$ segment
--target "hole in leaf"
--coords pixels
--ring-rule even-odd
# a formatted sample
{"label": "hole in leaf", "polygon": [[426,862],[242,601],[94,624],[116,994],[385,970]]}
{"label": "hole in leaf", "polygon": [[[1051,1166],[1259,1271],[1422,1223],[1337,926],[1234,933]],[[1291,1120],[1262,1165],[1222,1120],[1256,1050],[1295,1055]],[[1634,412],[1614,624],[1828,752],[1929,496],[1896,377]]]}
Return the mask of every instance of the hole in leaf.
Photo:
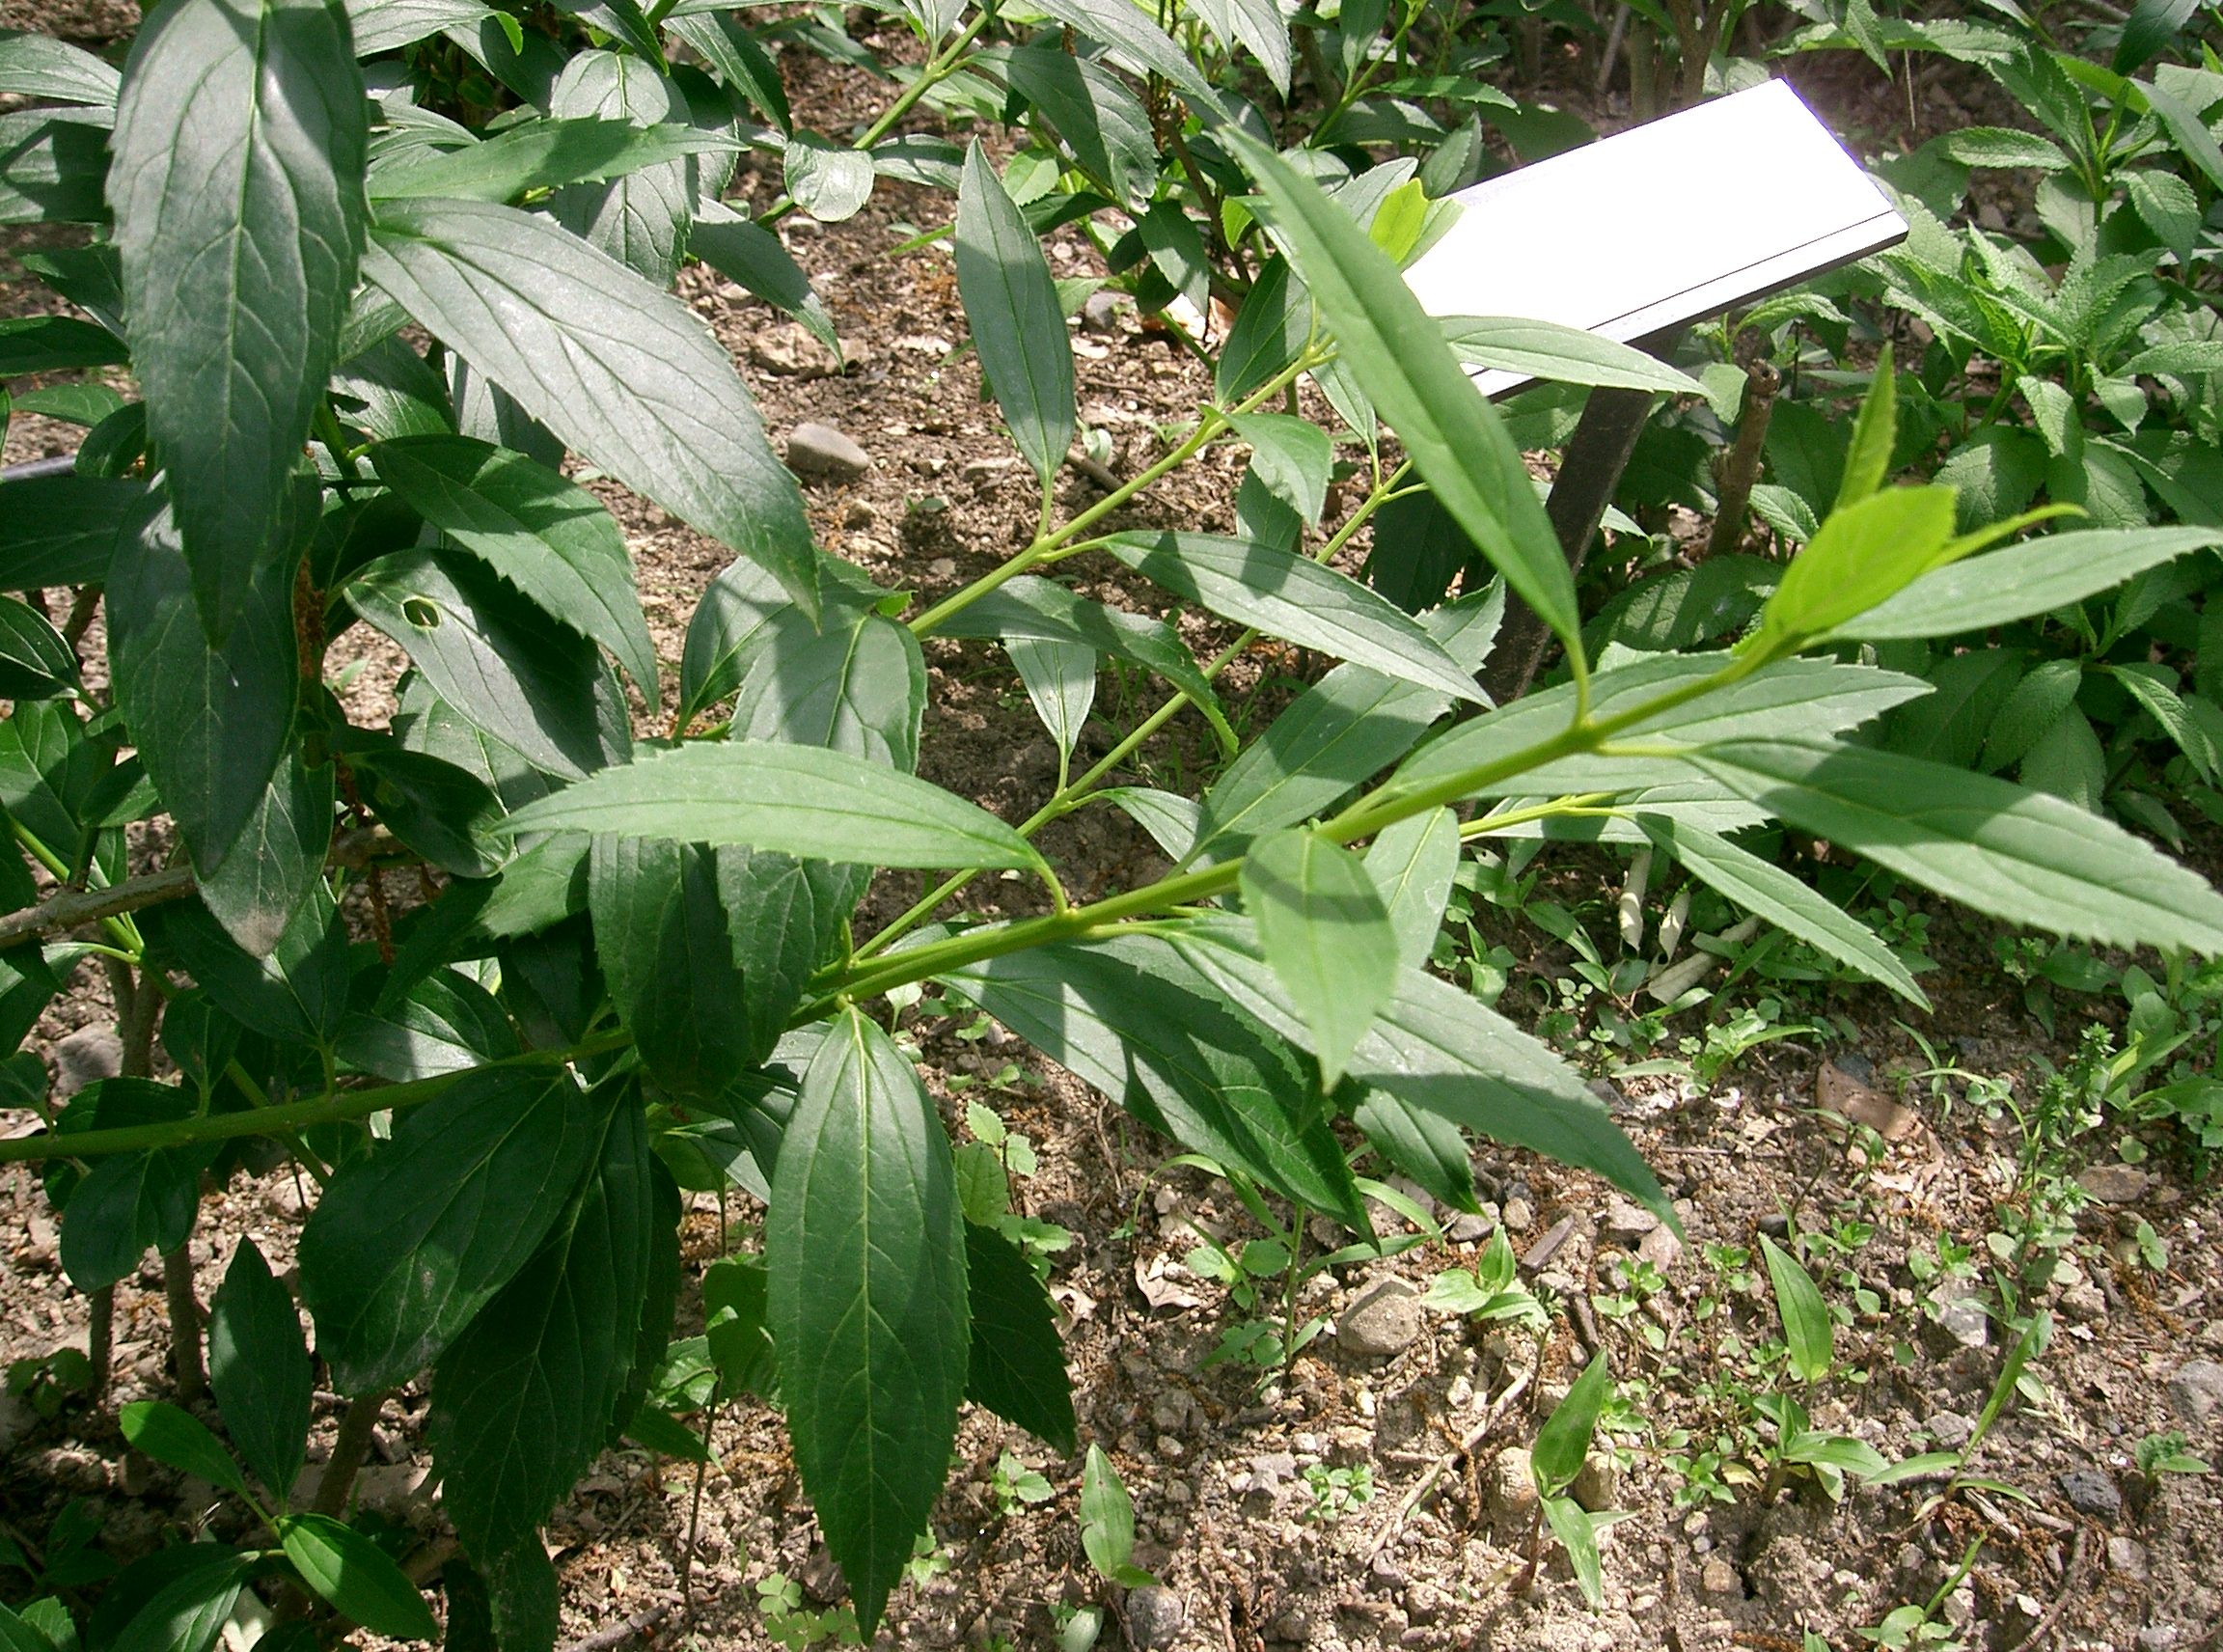
{"label": "hole in leaf", "polygon": [[404,618],[417,628],[428,630],[437,628],[441,621],[440,612],[434,601],[422,597],[410,597],[403,600],[401,607]]}

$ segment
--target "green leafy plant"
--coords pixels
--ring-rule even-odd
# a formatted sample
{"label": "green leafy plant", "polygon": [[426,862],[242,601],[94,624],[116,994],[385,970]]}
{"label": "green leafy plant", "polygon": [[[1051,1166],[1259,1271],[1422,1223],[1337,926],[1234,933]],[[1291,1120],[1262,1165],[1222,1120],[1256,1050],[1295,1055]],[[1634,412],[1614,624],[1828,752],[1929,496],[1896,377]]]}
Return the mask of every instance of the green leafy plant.
{"label": "green leafy plant", "polygon": [[1373,1501],[1375,1489],[1370,1466],[1364,1463],[1335,1467],[1315,1463],[1306,1466],[1304,1476],[1311,1501],[1304,1517],[1316,1523],[1332,1523],[1353,1510],[1364,1506]]}
{"label": "green leafy plant", "polygon": [[1627,1516],[1585,1509],[1569,1492],[1590,1454],[1593,1437],[1611,1384],[1607,1356],[1602,1351],[1587,1364],[1541,1426],[1530,1451],[1529,1467],[1539,1507],[1529,1536],[1527,1562],[1515,1586],[1523,1591],[1533,1583],[1539,1562],[1541,1533],[1547,1526],[1567,1557],[1583,1596],[1593,1609],[1603,1603],[1603,1582],[1597,1533]]}
{"label": "green leafy plant", "polygon": [[1107,1582],[1122,1587],[1138,1587],[1157,1582],[1151,1574],[1134,1563],[1135,1519],[1132,1501],[1114,1466],[1097,1446],[1090,1445],[1084,1464],[1080,1512],[1083,1548],[1091,1567]]}
{"label": "green leafy plant", "polygon": [[[1766,1445],[1768,1474],[1761,1494],[1763,1502],[1772,1502],[1794,1470],[1810,1473],[1833,1501],[1842,1498],[1846,1478],[1874,1479],[1888,1464],[1874,1447],[1852,1437],[1813,1429],[1807,1408],[1786,1392],[1763,1392],[1750,1397],[1751,1409],[1772,1426],[1773,1436]],[[1834,1321],[1814,1280],[1794,1255],[1764,1234],[1757,1238],[1783,1332],[1789,1372],[1809,1389],[1825,1381],[1835,1367]]]}

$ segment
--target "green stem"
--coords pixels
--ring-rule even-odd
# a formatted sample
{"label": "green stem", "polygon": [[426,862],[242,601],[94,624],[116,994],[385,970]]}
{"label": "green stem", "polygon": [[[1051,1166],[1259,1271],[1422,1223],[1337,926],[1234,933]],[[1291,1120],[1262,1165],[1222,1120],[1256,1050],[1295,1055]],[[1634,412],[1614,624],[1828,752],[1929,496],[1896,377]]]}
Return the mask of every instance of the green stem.
{"label": "green stem", "polygon": [[959,69],[964,54],[994,18],[994,9],[991,5],[979,11],[962,34],[949,46],[932,56],[908,88],[867,127],[853,147],[867,151],[909,112],[927,92]]}
{"label": "green stem", "polygon": [[85,1158],[260,1135],[279,1135],[321,1125],[361,1119],[380,1111],[406,1108],[431,1100],[468,1073],[565,1063],[621,1048],[630,1041],[625,1033],[613,1032],[593,1035],[567,1049],[532,1051],[460,1071],[395,1085],[330,1092],[299,1102],[251,1111],[202,1115],[187,1119],[0,1141],[0,1163],[34,1161],[59,1157]]}

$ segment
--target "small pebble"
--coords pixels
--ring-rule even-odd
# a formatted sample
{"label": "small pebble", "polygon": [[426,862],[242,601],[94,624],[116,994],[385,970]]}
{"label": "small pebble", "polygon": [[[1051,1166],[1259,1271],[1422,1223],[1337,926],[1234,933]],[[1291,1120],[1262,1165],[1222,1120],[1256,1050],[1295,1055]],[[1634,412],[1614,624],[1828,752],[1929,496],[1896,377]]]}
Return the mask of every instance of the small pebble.
{"label": "small pebble", "polygon": [[857,443],[838,428],[813,421],[797,426],[789,435],[786,453],[787,467],[800,477],[845,482],[860,480],[872,466],[871,456]]}

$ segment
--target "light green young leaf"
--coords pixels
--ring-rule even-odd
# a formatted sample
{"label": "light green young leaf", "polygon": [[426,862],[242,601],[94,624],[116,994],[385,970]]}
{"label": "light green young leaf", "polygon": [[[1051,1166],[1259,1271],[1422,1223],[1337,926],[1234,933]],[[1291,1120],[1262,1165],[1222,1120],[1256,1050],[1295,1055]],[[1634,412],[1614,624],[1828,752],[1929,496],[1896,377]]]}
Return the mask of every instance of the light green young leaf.
{"label": "light green young leaf", "polygon": [[1815,1282],[1797,1259],[1763,1233],[1759,1241],[1770,1278],[1794,1374],[1809,1385],[1823,1381],[1834,1363],[1833,1325]]}
{"label": "light green young leaf", "polygon": [[149,435],[166,469],[202,623],[213,643],[223,642],[273,551],[291,474],[332,366],[363,243],[366,210],[362,188],[368,104],[342,14],[322,0],[176,0],[151,15],[135,36],[118,106],[107,194],[115,214],[133,365],[145,394]]}
{"label": "light green young leaf", "polygon": [[814,618],[818,611],[817,558],[797,483],[772,452],[729,356],[674,298],[545,217],[484,202],[409,201],[382,205],[364,271],[422,323],[569,445],[616,478],[773,572],[799,606]]}
{"label": "light green young leaf", "polygon": [[1094,701],[1097,684],[1097,656],[1094,648],[1083,644],[1014,637],[1005,641],[1005,648],[1037,713],[1063,757],[1070,758]]}
{"label": "light green young leaf", "polygon": [[1887,344],[1880,355],[1871,387],[1861,405],[1848,451],[1835,509],[1842,510],[1880,492],[1887,477],[1897,429],[1896,390],[1891,347]]}
{"label": "light green young leaf", "polygon": [[800,857],[881,866],[946,868],[1031,867],[1040,865],[1039,853],[996,816],[922,780],[845,753],[782,742],[696,743],[598,773],[511,815],[512,831],[589,831],[769,849]]}
{"label": "light green young leaf", "polygon": [[1323,512],[1332,466],[1332,446],[1326,432],[1310,421],[1284,414],[1229,414],[1229,421],[1239,436],[1252,448],[1251,468],[1270,491],[1296,509],[1308,526],[1318,526]]}
{"label": "light green young leaf", "polygon": [[955,260],[959,290],[985,375],[1016,442],[1047,491],[1063,463],[1077,428],[1075,376],[1071,349],[1056,289],[1038,242],[976,141],[969,149],[960,188],[955,232]]}
{"label": "light green young leaf", "polygon": [[2191,551],[2223,543],[2223,528],[2186,526],[2146,529],[2094,530],[2044,536],[1931,570],[1884,601],[1836,624],[1831,638],[1884,641],[1965,634],[2065,607]]}
{"label": "light green young leaf", "polygon": [[278,1523],[282,1548],[305,1582],[348,1619],[377,1635],[399,1640],[436,1640],[440,1632],[420,1591],[377,1544],[340,1521],[314,1512],[286,1517]]}
{"label": "light green young leaf", "polygon": [[1701,827],[1654,815],[1639,815],[1638,824],[1652,842],[1674,857],[1702,881],[1741,906],[1893,990],[1927,1011],[1930,1003],[1904,965],[1873,931],[1787,871]]}
{"label": "light green young leaf", "polygon": [[1366,586],[1299,554],[1222,536],[1188,533],[1116,535],[1106,543],[1113,556],[1160,585],[1225,618],[1283,639],[1469,702],[1482,698],[1471,677],[1418,622]]}
{"label": "light green young leaf", "polygon": [[128,1403],[118,1412],[118,1424],[129,1445],[159,1462],[250,1500],[251,1496],[236,1462],[204,1424],[179,1407],[160,1400]]}
{"label": "light green young leaf", "polygon": [[1310,1032],[1310,1046],[1320,1064],[1323,1087],[1331,1090],[1340,1079],[1349,1055],[1395,986],[1399,966],[1398,934],[1365,865],[1355,854],[1310,832],[1295,829],[1275,834],[1255,843],[1242,864],[1240,878],[1245,905],[1255,922],[1263,952]]}
{"label": "light green young leaf", "polygon": [[1886,489],[1833,511],[1791,564],[1762,614],[1762,636],[1770,638],[1817,637],[1885,600],[1941,563],[1954,541],[1955,501],[1951,488],[1927,486]]}
{"label": "light green young leaf", "polygon": [[1399,960],[1404,967],[1420,968],[1430,955],[1456,875],[1460,852],[1459,821],[1452,810],[1444,809],[1411,817],[1383,831],[1368,849],[1363,865],[1379,888],[1396,936]]}
{"label": "light green young leaf", "polygon": [[1652,391],[1669,395],[1697,395],[1703,390],[1699,382],[1648,353],[1584,330],[1523,317],[1460,316],[1440,317],[1438,324],[1457,359],[1468,366],[1520,372],[1544,381]]}
{"label": "light green young leaf", "polygon": [[2223,952],[2223,899],[2206,881],[2111,823],[2059,799],[1991,778],[1891,753],[1815,741],[1781,740],[1726,742],[1695,752],[1688,761],[1781,818],[1991,917],[2117,946],[2183,947],[2210,956]]}
{"label": "light green young leaf", "polygon": [[1275,227],[1334,334],[1343,364],[1403,441],[1422,478],[1514,589],[1573,649],[1579,649],[1579,620],[1572,574],[1523,464],[1500,419],[1452,357],[1439,323],[1425,314],[1397,270],[1343,209],[1282,159],[1232,125],[1223,135],[1260,183],[1275,214]]}
{"label": "light green young leaf", "polygon": [[1091,1443],[1084,1461],[1082,1485],[1081,1509],[1083,1547],[1092,1566],[1108,1581],[1126,1587],[1141,1586],[1156,1581],[1131,1562],[1136,1530],[1132,1501],[1114,1466],[1099,1446]]}
{"label": "light green young leaf", "polygon": [[1595,1610],[1604,1603],[1602,1566],[1593,1516],[1569,1496],[1543,1496],[1541,1505],[1545,1519],[1567,1555],[1572,1569],[1587,1603]]}
{"label": "light green young leaf", "polygon": [[853,1008],[837,1020],[805,1075],[801,1098],[782,1135],[766,1225],[769,1317],[797,1465],[831,1550],[847,1577],[862,1631],[869,1637],[943,1487],[970,1367],[966,1257],[947,1139],[912,1064],[874,1024]]}

